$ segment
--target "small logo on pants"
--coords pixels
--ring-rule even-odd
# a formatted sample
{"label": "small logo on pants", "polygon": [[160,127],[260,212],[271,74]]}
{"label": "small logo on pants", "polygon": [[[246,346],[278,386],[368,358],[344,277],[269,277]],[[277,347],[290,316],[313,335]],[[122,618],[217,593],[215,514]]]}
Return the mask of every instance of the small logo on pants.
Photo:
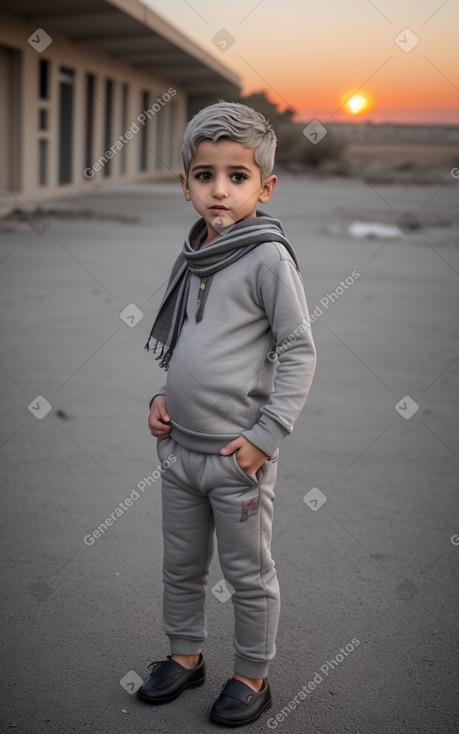
{"label": "small logo on pants", "polygon": [[240,522],[247,520],[250,516],[257,513],[259,508],[259,496],[258,496],[251,499],[242,501],[242,512]]}

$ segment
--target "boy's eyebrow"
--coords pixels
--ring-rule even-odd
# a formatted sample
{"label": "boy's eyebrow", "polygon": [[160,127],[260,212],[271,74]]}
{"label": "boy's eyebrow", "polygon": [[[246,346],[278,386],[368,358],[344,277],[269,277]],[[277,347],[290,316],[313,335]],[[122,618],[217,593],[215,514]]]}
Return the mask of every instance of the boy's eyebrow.
{"label": "boy's eyebrow", "polygon": [[[195,165],[191,170],[194,171],[200,169],[214,169],[214,166],[210,164],[206,165],[206,164]],[[251,170],[251,169],[243,165],[233,165],[233,164],[226,167],[232,169],[244,170],[249,172],[250,174]]]}

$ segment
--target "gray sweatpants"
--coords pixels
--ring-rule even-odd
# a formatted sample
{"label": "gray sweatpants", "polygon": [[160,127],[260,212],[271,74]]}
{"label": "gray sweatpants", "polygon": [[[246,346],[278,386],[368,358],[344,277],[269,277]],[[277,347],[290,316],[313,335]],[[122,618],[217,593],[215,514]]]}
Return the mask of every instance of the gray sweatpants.
{"label": "gray sweatpants", "polygon": [[270,549],[272,534],[274,488],[277,472],[277,455],[265,463],[255,475],[246,475],[238,465],[235,455],[206,454],[188,450],[169,437],[157,441],[159,459],[164,462],[171,454],[177,459],[162,474],[163,570],[163,612],[164,630],[170,641],[171,654],[198,655],[207,636],[206,605],[206,587],[216,532],[220,565],[232,595],[235,619],[233,642],[235,653],[234,671],[251,679],[267,677],[269,662],[275,657],[275,645],[280,609],[280,592],[274,563]]}

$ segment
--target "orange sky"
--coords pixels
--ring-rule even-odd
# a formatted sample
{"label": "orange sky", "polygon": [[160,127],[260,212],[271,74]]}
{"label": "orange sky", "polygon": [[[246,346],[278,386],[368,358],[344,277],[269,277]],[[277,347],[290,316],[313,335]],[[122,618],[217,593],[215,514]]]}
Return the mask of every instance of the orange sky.
{"label": "orange sky", "polygon": [[[298,112],[298,119],[306,121],[313,118],[338,121],[413,122],[459,123],[459,2],[454,0],[351,0],[234,0],[224,5],[213,0],[143,0],[208,52],[241,76],[243,93],[265,90],[273,101],[284,107],[288,104]],[[362,88],[368,90],[374,101],[373,110],[362,115],[353,116],[338,109],[343,94]],[[211,40],[223,28],[235,39],[224,53]],[[400,46],[393,40],[401,35]]]}

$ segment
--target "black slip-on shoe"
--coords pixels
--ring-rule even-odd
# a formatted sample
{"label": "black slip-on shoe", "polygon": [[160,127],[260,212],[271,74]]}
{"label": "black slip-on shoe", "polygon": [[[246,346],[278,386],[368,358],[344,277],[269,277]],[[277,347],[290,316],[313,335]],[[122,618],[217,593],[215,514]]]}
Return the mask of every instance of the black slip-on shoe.
{"label": "black slip-on shoe", "polygon": [[193,688],[201,686],[205,680],[205,662],[202,653],[200,653],[199,661],[196,667],[189,669],[185,668],[173,659],[171,655],[167,655],[168,660],[152,662],[149,666],[151,673],[137,691],[137,695],[144,701],[154,704],[161,704],[170,702],[177,698],[185,688]]}
{"label": "black slip-on shoe", "polygon": [[259,692],[254,691],[251,687],[239,680],[233,678],[228,680],[219,696],[215,702],[210,713],[210,718],[213,722],[230,727],[235,727],[245,725],[253,722],[259,718],[263,711],[271,707],[272,701],[271,693],[269,683],[267,678],[264,679],[262,686]]}

